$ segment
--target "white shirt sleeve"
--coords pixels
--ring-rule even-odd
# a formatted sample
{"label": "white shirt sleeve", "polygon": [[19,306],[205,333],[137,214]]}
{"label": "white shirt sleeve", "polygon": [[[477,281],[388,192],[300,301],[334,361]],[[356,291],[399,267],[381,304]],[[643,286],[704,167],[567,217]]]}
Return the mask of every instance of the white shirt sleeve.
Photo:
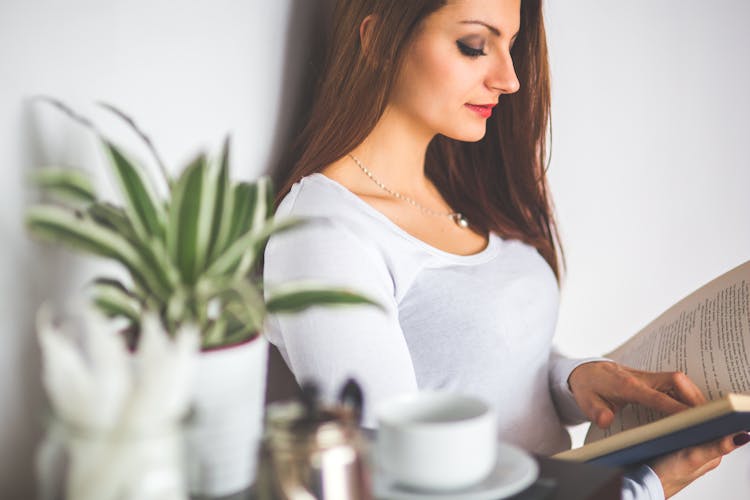
{"label": "white shirt sleeve", "polygon": [[664,491],[660,480],[654,471],[645,464],[635,470],[626,474],[623,479],[622,496],[622,500],[665,500]]}
{"label": "white shirt sleeve", "polygon": [[587,417],[579,407],[571,391],[568,383],[568,379],[572,371],[577,367],[585,363],[601,361],[613,361],[607,358],[598,357],[582,358],[568,358],[559,353],[557,349],[553,347],[550,355],[549,366],[549,379],[550,391],[556,408],[562,422],[567,425],[575,425],[588,421]]}
{"label": "white shirt sleeve", "polygon": [[266,333],[270,341],[278,346],[298,382],[313,380],[318,383],[324,400],[332,401],[347,378],[352,377],[362,386],[364,397],[363,426],[375,427],[374,407],[383,400],[393,396],[418,390],[411,357],[398,320],[398,311],[390,272],[375,246],[365,242],[353,231],[342,223],[325,219],[317,219],[303,227],[273,236],[266,247],[264,269],[264,285],[269,292],[275,285],[298,280],[314,281],[326,286],[346,287],[373,299],[382,305],[382,309],[369,305],[315,306],[299,313],[274,315],[267,323]]}

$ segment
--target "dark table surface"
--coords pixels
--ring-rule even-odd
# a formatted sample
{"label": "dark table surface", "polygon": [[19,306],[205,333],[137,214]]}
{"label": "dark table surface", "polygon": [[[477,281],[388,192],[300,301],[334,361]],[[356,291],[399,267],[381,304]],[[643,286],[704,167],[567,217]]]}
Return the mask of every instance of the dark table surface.
{"label": "dark table surface", "polygon": [[[622,469],[587,464],[575,463],[537,456],[536,459],[540,466],[540,476],[534,484],[524,491],[509,498],[515,500],[619,500],[621,496]],[[195,500],[255,500],[255,496],[251,488],[235,494],[221,497],[191,497]]]}

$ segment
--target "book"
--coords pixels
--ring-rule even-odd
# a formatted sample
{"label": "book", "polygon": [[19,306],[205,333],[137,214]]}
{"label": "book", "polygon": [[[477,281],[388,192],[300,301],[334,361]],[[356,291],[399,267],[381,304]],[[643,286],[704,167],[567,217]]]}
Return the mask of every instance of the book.
{"label": "book", "polygon": [[683,371],[701,390],[709,402],[669,416],[639,405],[627,405],[618,412],[612,424],[605,430],[591,424],[583,446],[557,454],[553,458],[619,466],[640,463],[661,455],[706,442],[737,432],[750,430],[750,260],[718,277],[675,304],[619,347],[605,356],[623,365],[646,371]]}

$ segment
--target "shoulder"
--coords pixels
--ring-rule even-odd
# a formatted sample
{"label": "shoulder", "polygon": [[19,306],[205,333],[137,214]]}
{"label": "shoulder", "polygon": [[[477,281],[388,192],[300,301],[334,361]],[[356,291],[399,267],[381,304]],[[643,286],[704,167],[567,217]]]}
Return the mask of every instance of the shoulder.
{"label": "shoulder", "polygon": [[322,237],[338,241],[352,251],[366,247],[369,252],[392,253],[393,249],[398,246],[396,236],[384,221],[385,217],[370,206],[346,186],[322,173],[315,173],[304,177],[293,186],[280,203],[275,214],[277,218],[293,217],[307,219],[309,223],[304,226],[307,230],[295,230],[289,233],[296,235],[297,241],[303,238],[317,240]]}
{"label": "shoulder", "polygon": [[326,217],[339,220],[349,219],[359,215],[362,209],[359,203],[361,202],[354,193],[335,180],[321,173],[314,173],[304,177],[294,184],[281,201],[276,211],[276,215],[280,217],[292,216],[299,217]]}
{"label": "shoulder", "polygon": [[356,201],[347,199],[352,194],[319,174],[312,174],[295,184],[279,205],[275,216],[279,218],[296,217],[304,219],[301,225],[289,230],[275,234],[270,238],[265,250],[264,267],[264,276],[267,281],[281,282],[291,279],[314,279],[328,281],[378,281],[384,284],[390,283],[390,272],[383,251],[382,245],[378,244],[377,227],[367,220],[366,214],[359,213]]}

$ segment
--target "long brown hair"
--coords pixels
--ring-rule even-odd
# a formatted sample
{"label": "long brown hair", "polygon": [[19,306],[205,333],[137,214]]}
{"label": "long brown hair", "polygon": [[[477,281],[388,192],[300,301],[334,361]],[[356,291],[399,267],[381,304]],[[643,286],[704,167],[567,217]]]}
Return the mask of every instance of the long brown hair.
{"label": "long brown hair", "polygon": [[[562,254],[546,177],[546,137],[550,114],[550,90],[548,57],[541,0],[521,0],[521,29],[510,53],[521,85],[518,93],[502,95],[497,109],[487,121],[486,134],[479,142],[469,143],[438,135],[429,144],[425,162],[425,172],[451,206],[466,215],[473,228],[482,232],[494,231],[502,237],[518,239],[535,247],[560,279]],[[406,49],[422,20],[445,4],[445,0],[339,0],[334,10],[332,30],[327,43],[327,54],[308,121],[291,152],[291,168],[281,184],[277,204],[288,192],[294,183],[341,158],[361,143],[373,129],[384,112]],[[365,57],[361,51],[359,27],[363,19],[371,13],[378,19]]]}

